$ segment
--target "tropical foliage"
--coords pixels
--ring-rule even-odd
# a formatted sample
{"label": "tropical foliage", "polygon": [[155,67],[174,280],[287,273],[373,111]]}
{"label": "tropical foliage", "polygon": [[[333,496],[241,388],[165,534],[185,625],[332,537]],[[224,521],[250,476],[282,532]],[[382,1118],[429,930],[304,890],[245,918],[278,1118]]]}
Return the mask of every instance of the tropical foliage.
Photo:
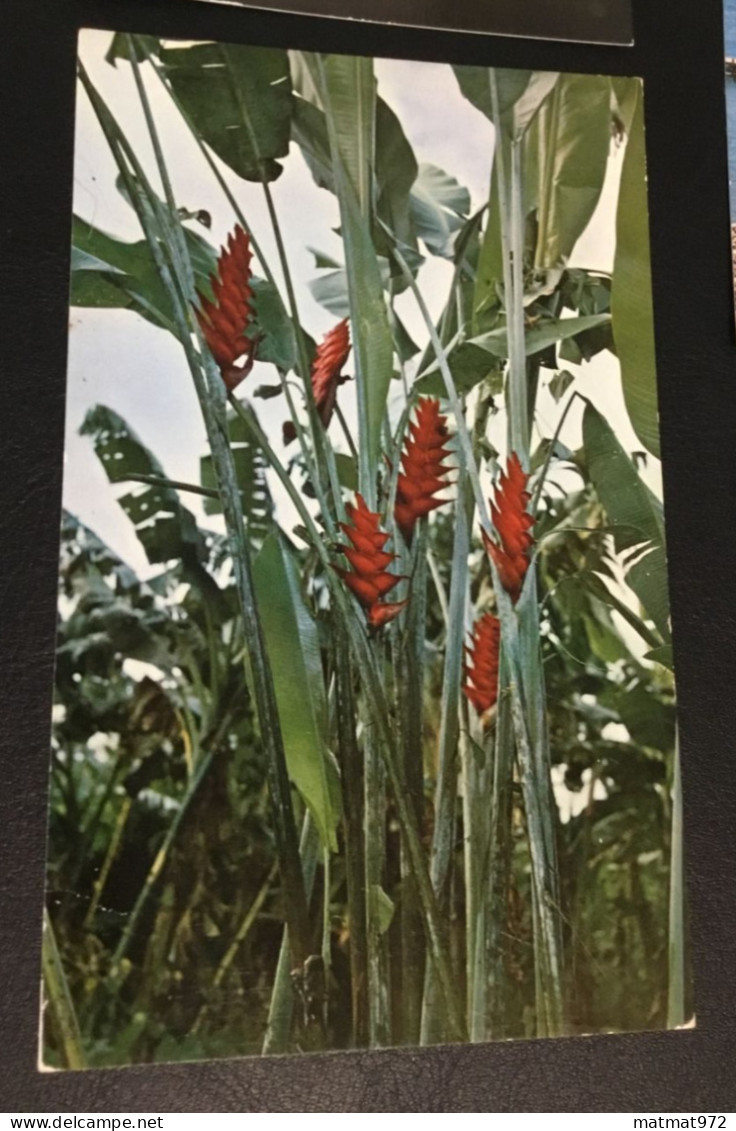
{"label": "tropical foliage", "polygon": [[[636,79],[455,67],[461,94],[494,124],[496,138],[489,198],[477,212],[454,173],[418,163],[397,114],[379,93],[372,60],[207,43],[183,46],[119,34],[109,50],[147,124],[150,158],[139,155],[80,61],[80,96],[92,106],[141,237],[128,243],[75,217],[71,304],[125,309],[179,342],[180,370],[171,380],[194,382],[207,437],[199,483],[176,483],[122,417],[104,404],[90,408],[83,427],[141,544],[151,569],[144,580],[69,511],[63,518],[45,946],[45,1059],[66,1066],[665,1027],[686,1020],[686,996],[673,681],[662,505],[643,473],[658,457],[641,84]],[[319,345],[299,319],[299,296],[271,185],[297,153],[339,207],[342,262],[318,255],[312,292],[335,319]],[[219,251],[206,239],[208,216],[186,209],[172,189],[170,144],[150,105],[158,78],[221,189],[229,239]],[[613,274],[569,266],[570,255],[598,206],[613,152],[620,163]],[[611,421],[579,388],[581,365],[609,350],[639,451],[626,451]],[[448,262],[449,290],[439,319],[430,314],[422,282],[433,259]],[[267,263],[248,211],[256,193],[264,197],[279,261]],[[415,344],[396,311],[399,295],[420,311],[423,340]],[[280,398],[288,420],[277,436],[263,425],[263,398]],[[583,442],[568,447],[568,422],[578,414]],[[256,385],[254,363],[268,365],[273,383]],[[555,420],[538,415],[542,395],[555,404]]]}

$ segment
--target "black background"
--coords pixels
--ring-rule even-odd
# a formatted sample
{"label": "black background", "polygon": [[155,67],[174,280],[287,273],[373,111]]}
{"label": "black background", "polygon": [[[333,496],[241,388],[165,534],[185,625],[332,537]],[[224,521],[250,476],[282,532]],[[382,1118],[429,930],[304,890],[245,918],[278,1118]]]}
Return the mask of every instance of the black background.
{"label": "black background", "polygon": [[[736,354],[733,330],[720,0],[635,0],[633,48],[611,48],[373,27],[261,13],[191,0],[3,0],[0,12],[0,240],[0,394],[2,398],[0,626],[0,1104],[5,1111],[77,1112],[218,1110],[287,1112],[722,1111],[736,1108]],[[441,1049],[226,1061],[53,1074],[37,1072],[40,948],[64,406],[76,30],[85,25],[157,34],[496,65],[644,75],[645,81],[655,311],[672,603],[684,782],[687,876],[691,914],[697,1024],[696,1031],[575,1038]]]}
{"label": "black background", "polygon": [[[469,31],[490,30],[497,34],[543,37],[591,42],[627,44],[631,42],[631,0],[262,0],[262,7],[326,16],[369,19],[381,18],[395,23]],[[230,0],[234,2],[249,5],[256,0]]]}

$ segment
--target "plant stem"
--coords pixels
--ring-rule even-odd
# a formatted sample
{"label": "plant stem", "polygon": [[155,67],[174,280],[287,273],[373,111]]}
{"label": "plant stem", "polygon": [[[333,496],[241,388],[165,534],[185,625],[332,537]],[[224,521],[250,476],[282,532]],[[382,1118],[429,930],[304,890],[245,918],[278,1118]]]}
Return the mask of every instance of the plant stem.
{"label": "plant stem", "polygon": [[[449,605],[446,618],[447,629],[441,700],[441,711],[430,874],[433,886],[441,911],[446,914],[450,903],[450,884],[456,825],[458,743],[460,735],[460,686],[462,679],[464,641],[468,584],[467,565],[469,538],[465,475],[461,471],[456,485],[455,526]],[[429,964],[426,969],[420,1040],[423,1045],[438,1043],[444,1038],[444,1020],[435,969]]]}
{"label": "plant stem", "polygon": [[[292,982],[292,960],[289,933],[286,927],[283,936],[275,973],[266,1029],[262,1050],[263,1055],[282,1053],[288,1051],[294,1008],[294,992]],[[320,838],[314,822],[307,811],[303,821],[299,849],[306,894],[311,899],[317,865],[321,852]]]}
{"label": "plant stem", "polygon": [[126,795],[120,808],[106,855],[93,889],[93,895],[82,925],[84,930],[89,930],[93,922],[109,873],[118,851],[126,824],[131,811],[132,799]]}
{"label": "plant stem", "polygon": [[65,1062],[65,1066],[71,1069],[82,1069],[86,1067],[86,1060],[79,1026],[67,980],[58,948],[51,918],[47,909],[44,908],[42,946],[42,959],[44,988],[54,1025]]}
{"label": "plant stem", "polygon": [[[406,627],[403,643],[398,649],[398,665],[394,667],[398,674],[399,728],[402,752],[403,771],[406,793],[420,829],[424,818],[423,700],[424,678],[424,660],[427,610],[427,554],[428,528],[426,519],[422,519],[415,532],[411,556],[411,600],[405,615]],[[401,987],[402,1043],[414,1045],[418,1043],[420,1035],[425,959],[423,932],[411,862],[406,847],[402,844],[401,859]]]}
{"label": "plant stem", "polygon": [[218,491],[214,489],[204,488],[200,486],[180,481],[172,480],[161,476],[133,473],[126,473],[125,480],[133,482],[137,482],[154,486],[160,486],[195,494],[205,497],[219,500],[220,496]]}
{"label": "plant stem", "polygon": [[487,928],[486,935],[488,990],[486,1035],[490,1038],[502,1038],[505,1034],[505,1018],[504,1013],[506,990],[505,944],[504,940],[507,935],[508,900],[512,847],[512,791],[515,747],[508,670],[504,652],[502,647],[499,664],[499,694],[494,741],[491,795],[490,832],[487,883]]}

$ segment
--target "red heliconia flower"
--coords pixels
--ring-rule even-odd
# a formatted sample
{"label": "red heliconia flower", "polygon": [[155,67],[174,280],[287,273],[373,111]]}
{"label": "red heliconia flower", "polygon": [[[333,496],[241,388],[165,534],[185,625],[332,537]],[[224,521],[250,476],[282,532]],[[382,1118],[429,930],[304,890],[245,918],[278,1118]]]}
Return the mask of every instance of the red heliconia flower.
{"label": "red heliconia flower", "polygon": [[500,626],[499,620],[492,613],[486,613],[476,621],[471,638],[471,645],[465,649],[468,658],[465,670],[466,681],[463,685],[463,693],[475,708],[479,715],[483,715],[495,705],[498,697]]}
{"label": "red heliconia flower", "polygon": [[361,494],[356,494],[356,503],[346,505],[349,522],[340,525],[350,544],[339,547],[351,566],[350,570],[335,566],[336,571],[353,593],[366,612],[369,624],[373,627],[379,627],[397,616],[407,602],[381,603],[382,599],[404,578],[388,572],[388,567],[397,555],[387,552],[384,548],[391,535],[380,529],[380,515],[369,509]]}
{"label": "red heliconia flower", "polygon": [[[220,369],[226,386],[230,392],[249,374],[254,362],[258,338],[250,338],[245,334],[254,322],[255,314],[252,306],[253,292],[251,284],[251,251],[248,233],[238,224],[228,238],[227,248],[222,248],[217,264],[217,274],[211,277],[211,284],[214,302],[198,291],[200,306],[195,312],[203,335],[212,354]],[[237,365],[243,358],[245,363]]]}
{"label": "red heliconia flower", "polygon": [[530,553],[534,540],[530,532],[535,520],[526,510],[531,496],[527,490],[528,474],[524,471],[516,453],[512,452],[507,462],[506,472],[501,473],[490,513],[499,542],[495,542],[483,531],[484,544],[497,569],[500,582],[514,603],[518,600],[530,562]]}
{"label": "red heliconia flower", "polygon": [[424,397],[418,401],[415,421],[409,424],[409,433],[404,442],[401,470],[398,476],[395,509],[394,513],[396,521],[406,541],[410,542],[414,527],[417,521],[449,500],[435,498],[437,493],[447,486],[446,475],[452,469],[444,466],[444,460],[451,452],[446,446],[449,436],[446,416],[439,412],[439,399]]}
{"label": "red heliconia flower", "polygon": [[[316,411],[325,429],[328,427],[335,407],[338,386],[349,379],[341,372],[350,352],[351,346],[348,319],[346,318],[329,331],[317,349],[311,369],[311,381]],[[296,433],[294,425],[290,420],[283,425],[283,437],[286,444],[294,440]]]}

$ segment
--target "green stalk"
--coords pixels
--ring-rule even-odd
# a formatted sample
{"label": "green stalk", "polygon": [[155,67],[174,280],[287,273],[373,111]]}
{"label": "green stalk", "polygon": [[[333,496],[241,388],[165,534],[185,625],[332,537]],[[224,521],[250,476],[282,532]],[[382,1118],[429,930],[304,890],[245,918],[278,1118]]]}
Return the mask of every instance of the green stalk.
{"label": "green stalk", "polygon": [[377,745],[380,741],[371,724],[370,714],[364,703],[365,714],[363,720],[364,787],[363,807],[364,817],[366,920],[368,986],[369,1042],[372,1048],[385,1047],[391,1043],[390,1019],[388,995],[387,958],[385,939],[381,931],[380,901],[383,888],[383,874],[385,858],[385,833],[386,803],[385,772]]}
{"label": "green stalk", "polygon": [[508,900],[512,847],[512,791],[515,747],[507,661],[502,647],[499,662],[499,694],[494,741],[490,817],[490,834],[487,885],[487,921],[486,938],[488,989],[487,1012],[487,1036],[494,1039],[505,1036],[505,1018],[504,1014],[506,990],[505,942],[507,936]]}
{"label": "green stalk", "polygon": [[[397,641],[398,664],[393,666],[398,675],[399,726],[405,788],[420,828],[424,814],[423,707],[424,663],[427,604],[427,553],[428,531],[426,519],[422,519],[416,529],[411,555],[411,599],[405,615],[404,641]],[[401,987],[402,1043],[416,1045],[420,1037],[421,1015],[425,961],[424,937],[415,882],[406,846],[402,843],[401,858]]]}
{"label": "green stalk", "polygon": [[128,953],[137,936],[140,923],[161,880],[173,846],[192,809],[213,764],[219,745],[215,743],[201,760],[194,775],[188,784],[187,789],[174,818],[155,857],[113,954],[112,965],[117,966]]}
{"label": "green stalk", "polygon": [[356,740],[356,714],[353,683],[353,674],[348,641],[343,626],[339,622],[335,627],[336,718],[339,756],[344,801],[343,816],[345,835],[345,859],[348,902],[348,921],[350,936],[351,997],[353,1042],[356,1047],[365,1047],[369,1044],[368,992],[368,966],[366,924],[365,845],[363,820],[364,800],[364,773],[362,759]]}
{"label": "green stalk", "polygon": [[673,771],[669,906],[668,989],[667,1024],[670,1029],[685,1025],[685,936],[684,911],[683,830],[682,791],[679,745],[679,739],[676,735]]}
{"label": "green stalk", "polygon": [[[295,965],[301,966],[309,955],[309,924],[288,775],[274,690],[262,629],[258,617],[251,571],[250,553],[232,454],[228,441],[225,422],[226,392],[218,369],[204,341],[196,320],[191,314],[194,297],[193,272],[184,246],[185,265],[179,275],[175,255],[173,277],[162,253],[161,236],[166,237],[170,225],[162,220],[159,232],[152,225],[142,192],[157,216],[161,213],[142,168],[115,121],[80,63],[79,73],[135,207],[162,282],[172,300],[179,338],[185,352],[201,405],[226,524],[232,546],[234,570],[243,616],[244,634],[250,658],[258,719],[266,754],[275,825],[276,842],[284,888],[286,913]],[[176,216],[175,201],[170,196],[170,182],[164,165],[160,170],[171,218]],[[192,330],[196,334],[201,355],[195,354],[191,340]],[[142,83],[139,89],[144,108],[149,105]],[[158,159],[163,162],[160,146],[153,144]],[[163,239],[163,246],[171,255],[175,252]],[[146,120],[152,122],[149,106]],[[126,158],[134,172],[132,177]]]}
{"label": "green stalk", "polygon": [[329,976],[331,968],[331,933],[332,929],[331,910],[331,856],[329,847],[324,847],[323,852],[323,909],[322,932],[322,944],[321,951],[326,981],[329,982]]}
{"label": "green stalk", "polygon": [[132,799],[126,795],[120,808],[107,852],[93,889],[93,895],[82,925],[84,930],[90,930],[111,868],[117,854],[132,805]]}
{"label": "green stalk", "polygon": [[[292,960],[288,927],[283,934],[275,973],[266,1030],[262,1050],[262,1055],[272,1055],[289,1051],[289,1047],[295,1001],[292,980]],[[317,865],[321,852],[321,841],[316,827],[307,810],[303,821],[299,849],[307,897],[311,899]]]}
{"label": "green stalk", "polygon": [[[467,564],[469,549],[469,538],[465,475],[461,471],[456,486],[454,540],[441,701],[441,716],[438,747],[438,766],[434,805],[434,822],[430,871],[433,887],[441,910],[446,916],[450,903],[450,884],[456,825],[457,771],[458,745],[460,734],[460,685],[462,680],[466,606],[468,585]],[[428,964],[425,973],[424,994],[420,1037],[422,1045],[440,1043],[444,1036],[444,1019],[435,968]]]}
{"label": "green stalk", "polygon": [[468,729],[464,729],[461,737],[460,748],[463,810],[463,834],[466,918],[466,993],[470,1040],[476,1042],[484,1039],[485,1013],[485,986],[482,974],[482,964],[485,954],[485,904],[482,880],[484,849],[480,803],[483,791],[483,774],[477,763],[477,741]]}
{"label": "green stalk", "polygon": [[72,999],[55,936],[51,918],[44,908],[42,948],[42,961],[45,993],[47,1000],[47,1004],[66,1067],[72,1069],[82,1069],[86,1067],[86,1061],[81,1034]]}
{"label": "green stalk", "polygon": [[[511,707],[527,822],[532,869],[538,1031],[542,1034],[556,1035],[564,1031],[562,942],[560,924],[560,889],[555,834],[556,807],[551,784],[545,693],[539,629],[539,611],[534,567],[530,568],[520,599],[514,607],[502,587],[494,564],[490,562],[502,628],[502,643],[510,677]],[[529,468],[530,412],[528,397],[524,324],[523,285],[524,228],[521,141],[511,142],[511,169],[507,185],[503,160],[499,164],[498,182],[505,283],[512,287],[505,297],[509,356],[508,375],[509,448],[516,453],[525,469]],[[494,121],[500,137],[501,123],[496,76],[491,70],[490,81]]]}
{"label": "green stalk", "polygon": [[[509,357],[508,390],[510,447],[518,456],[525,470],[529,468],[530,431],[524,321],[524,280],[523,276],[524,254],[524,225],[521,163],[522,141],[513,141],[511,145],[510,226],[509,240],[512,282],[511,302],[506,304]],[[504,215],[502,211],[502,229],[504,225]]]}
{"label": "green stalk", "polygon": [[218,491],[214,489],[204,488],[198,485],[173,480],[160,476],[146,474],[128,473],[124,479],[128,481],[137,482],[155,486],[160,486],[219,500],[220,496]]}

